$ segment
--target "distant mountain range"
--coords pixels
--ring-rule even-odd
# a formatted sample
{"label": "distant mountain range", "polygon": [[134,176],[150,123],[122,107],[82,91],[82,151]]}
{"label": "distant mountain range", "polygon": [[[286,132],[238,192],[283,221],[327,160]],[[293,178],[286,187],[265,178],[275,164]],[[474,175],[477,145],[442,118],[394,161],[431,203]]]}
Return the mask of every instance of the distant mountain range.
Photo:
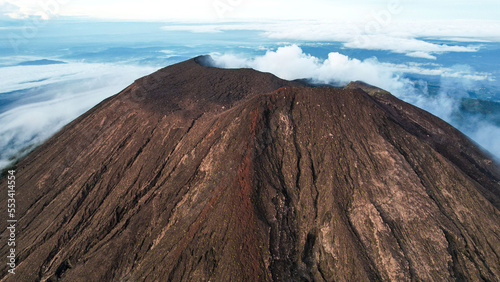
{"label": "distant mountain range", "polygon": [[55,60],[41,59],[39,60],[25,61],[17,64],[20,66],[35,65],[44,65],[61,64],[66,64],[66,62],[62,61]]}
{"label": "distant mountain range", "polygon": [[[500,280],[500,170],[495,162],[459,131],[438,118],[398,99],[382,89],[357,81],[344,88],[314,87],[301,81],[288,81],[250,69],[222,69],[211,67],[209,57],[203,56],[170,66],[138,80],[118,94],[104,101],[71,123],[12,167],[16,172],[17,258],[15,276],[8,273],[9,265],[1,263],[1,281],[401,281]],[[0,214],[7,214],[7,193],[0,193]],[[0,223],[2,239],[9,236],[5,220]],[[7,254],[10,247],[2,243],[0,252]],[[8,187],[5,175],[0,181],[0,187]]]}

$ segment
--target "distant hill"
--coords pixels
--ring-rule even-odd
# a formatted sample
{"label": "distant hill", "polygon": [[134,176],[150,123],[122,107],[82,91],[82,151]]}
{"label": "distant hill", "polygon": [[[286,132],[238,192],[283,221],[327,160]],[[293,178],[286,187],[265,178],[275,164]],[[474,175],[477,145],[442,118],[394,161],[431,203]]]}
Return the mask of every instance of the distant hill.
{"label": "distant hill", "polygon": [[46,59],[43,59],[39,60],[25,61],[18,64],[20,66],[37,65],[43,65],[60,64],[65,64],[67,63],[63,61],[51,60]]}

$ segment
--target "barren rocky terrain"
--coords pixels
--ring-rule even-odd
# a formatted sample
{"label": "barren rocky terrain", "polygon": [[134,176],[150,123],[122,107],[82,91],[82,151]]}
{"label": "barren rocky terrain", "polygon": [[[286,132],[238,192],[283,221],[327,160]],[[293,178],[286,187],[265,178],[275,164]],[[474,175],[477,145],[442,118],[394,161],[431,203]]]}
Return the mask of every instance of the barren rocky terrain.
{"label": "barren rocky terrain", "polygon": [[[0,264],[0,280],[5,281],[453,281],[500,281],[500,171],[493,161],[465,136],[438,118],[404,102],[384,91],[360,82],[353,82],[344,89],[308,86],[249,69],[232,70],[209,67],[209,57],[200,57],[163,69],[139,80],[118,94],[104,101],[76,120],[16,164],[17,190],[17,275],[8,274],[6,263]],[[0,214],[7,214],[6,193],[0,193]],[[0,221],[1,238],[7,238],[6,224],[4,220]],[[9,246],[1,244],[1,254],[6,254]],[[0,187],[7,187],[5,176],[0,181]]]}

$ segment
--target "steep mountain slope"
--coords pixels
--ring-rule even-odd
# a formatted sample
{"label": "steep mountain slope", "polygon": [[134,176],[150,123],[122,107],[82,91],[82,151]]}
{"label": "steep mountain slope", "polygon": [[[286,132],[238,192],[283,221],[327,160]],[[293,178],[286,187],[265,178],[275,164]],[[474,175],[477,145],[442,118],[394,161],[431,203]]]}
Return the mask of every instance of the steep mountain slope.
{"label": "steep mountain slope", "polygon": [[[5,264],[1,266],[2,281],[269,281],[464,280],[500,280],[500,173],[495,163],[459,132],[439,119],[388,94],[360,83],[353,83],[347,89],[313,88],[252,70],[225,70],[206,66],[208,57],[200,57],[161,70],[136,82],[118,94],[106,100],[76,120],[17,164],[17,275],[9,275]],[[0,214],[6,214],[7,200],[4,192],[0,197]],[[8,252],[7,245],[1,244],[2,255]],[[0,179],[0,187],[7,187],[6,179]],[[2,239],[8,235],[2,222]]]}

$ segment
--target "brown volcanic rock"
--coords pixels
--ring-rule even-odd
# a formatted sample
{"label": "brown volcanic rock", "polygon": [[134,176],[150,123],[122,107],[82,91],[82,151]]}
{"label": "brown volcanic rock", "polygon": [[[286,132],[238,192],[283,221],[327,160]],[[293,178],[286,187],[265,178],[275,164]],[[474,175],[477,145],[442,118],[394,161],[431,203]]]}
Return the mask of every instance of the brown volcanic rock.
{"label": "brown volcanic rock", "polygon": [[[67,126],[55,136],[17,164],[18,265],[15,276],[8,275],[6,265],[1,266],[3,281],[61,280],[66,281],[275,281],[456,280],[500,280],[500,173],[496,165],[462,134],[439,119],[388,94],[367,93],[355,86],[350,89],[311,88],[251,70],[223,70],[199,65],[207,58],[198,58],[169,67],[137,81],[119,94],[103,102]],[[6,214],[5,193],[0,200],[0,214]],[[8,234],[2,221],[2,239]],[[2,243],[2,254],[7,253],[7,246]],[[6,179],[1,179],[0,187],[6,187]]]}

